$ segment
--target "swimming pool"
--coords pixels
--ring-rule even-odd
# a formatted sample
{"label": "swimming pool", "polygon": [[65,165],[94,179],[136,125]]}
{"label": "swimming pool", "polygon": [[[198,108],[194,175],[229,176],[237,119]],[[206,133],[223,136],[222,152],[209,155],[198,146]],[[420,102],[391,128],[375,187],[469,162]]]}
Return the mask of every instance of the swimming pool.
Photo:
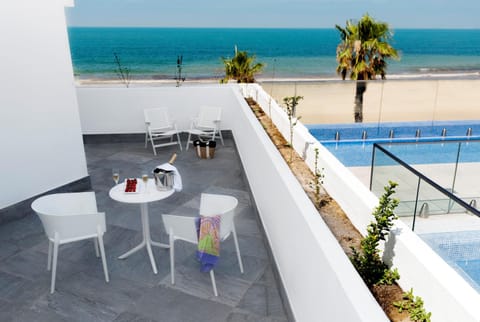
{"label": "swimming pool", "polygon": [[[456,154],[456,145],[447,143],[460,140],[471,141],[480,140],[480,121],[453,121],[449,122],[419,122],[373,123],[337,124],[308,126],[309,131],[319,141],[347,167],[366,166],[371,166],[373,143],[381,143],[396,155],[409,164],[445,163]],[[468,162],[479,161],[480,144],[465,145],[462,162]],[[434,146],[422,143],[438,142],[438,140],[447,144]],[[419,144],[400,145],[396,143],[413,143]],[[442,155],[450,157],[441,159]],[[336,135],[339,140],[335,140]]]}
{"label": "swimming pool", "polygon": [[[427,170],[432,169],[428,175],[431,180],[442,179],[437,183],[459,198],[465,197],[467,201],[477,196],[468,184],[472,181],[475,186],[475,176],[478,171],[472,168],[474,172],[459,171],[464,168],[455,166],[455,170],[447,173],[441,170],[446,166],[439,163],[451,163],[456,165],[460,163],[480,162],[480,121],[474,122],[446,122],[432,126],[432,123],[418,122],[408,123],[368,124],[333,125],[309,127],[310,132],[347,167],[365,166],[370,167],[372,163],[372,152],[374,143],[381,144],[382,148],[409,165],[428,164],[430,165],[418,167]],[[473,231],[474,227],[470,225],[463,231],[420,234],[421,238],[453,268],[480,294],[480,231]],[[386,168],[376,175],[385,174],[388,180],[397,175],[400,188],[397,192],[407,216],[421,213],[422,204],[427,204],[426,213],[432,215],[455,214],[455,204],[450,198],[424,182],[420,185],[418,177],[406,172],[403,167],[394,167],[400,163],[390,157],[385,157],[386,152],[375,153],[375,168]],[[440,170],[442,175],[438,178],[430,174]],[[372,174],[371,181],[376,182],[378,178]],[[461,180],[456,180],[458,173]],[[464,213],[465,207],[460,207]]]}
{"label": "swimming pool", "polygon": [[480,293],[480,231],[463,231],[461,232],[449,232],[425,234],[418,235],[434,250],[452,267],[474,288]]}

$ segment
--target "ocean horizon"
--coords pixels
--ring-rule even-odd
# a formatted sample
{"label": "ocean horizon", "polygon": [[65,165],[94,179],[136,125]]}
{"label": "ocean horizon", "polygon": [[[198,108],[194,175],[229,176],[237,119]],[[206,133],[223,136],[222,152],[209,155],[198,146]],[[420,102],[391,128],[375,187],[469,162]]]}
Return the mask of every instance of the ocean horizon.
{"label": "ocean horizon", "polygon": [[[256,56],[257,61],[265,64],[264,71],[256,77],[265,80],[301,80],[340,79],[335,71],[336,67],[335,52],[340,39],[338,32],[334,29],[218,28],[90,27],[68,27],[68,33],[75,76],[80,79],[96,79],[101,80],[118,79],[114,57],[116,52],[123,67],[129,68],[132,80],[174,80],[177,70],[177,57],[183,56],[182,74],[187,80],[220,79],[224,76],[222,57],[229,58],[233,56],[235,45],[240,50],[245,50]],[[401,57],[399,61],[389,60],[387,78],[451,77],[476,78],[480,76],[480,29],[399,29],[394,31],[392,44],[399,52]]]}

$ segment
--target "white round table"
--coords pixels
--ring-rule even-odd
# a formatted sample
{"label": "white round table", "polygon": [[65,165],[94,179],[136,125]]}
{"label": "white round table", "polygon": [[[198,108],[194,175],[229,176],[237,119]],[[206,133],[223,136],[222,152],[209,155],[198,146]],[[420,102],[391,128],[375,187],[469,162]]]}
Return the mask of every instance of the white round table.
{"label": "white round table", "polygon": [[174,193],[174,189],[163,191],[157,190],[153,179],[149,179],[145,192],[144,184],[141,178],[137,178],[139,193],[125,193],[125,183],[123,182],[114,186],[109,193],[110,197],[114,200],[124,203],[140,204],[142,227],[143,239],[140,244],[117,258],[124,259],[143,248],[146,247],[150,259],[154,274],[158,273],[152,250],[152,246],[155,246],[165,248],[169,248],[169,245],[153,241],[152,241],[150,232],[148,210],[148,203],[165,199],[172,195]]}

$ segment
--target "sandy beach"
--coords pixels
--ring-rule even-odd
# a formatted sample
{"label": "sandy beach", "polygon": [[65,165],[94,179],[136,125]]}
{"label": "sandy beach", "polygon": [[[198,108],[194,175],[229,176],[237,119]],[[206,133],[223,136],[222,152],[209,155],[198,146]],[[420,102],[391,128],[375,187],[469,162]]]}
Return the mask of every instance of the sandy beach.
{"label": "sandy beach", "polygon": [[[368,82],[366,91],[364,95],[364,122],[430,121],[459,120],[480,120],[480,79],[449,79],[423,80],[390,80],[382,81],[378,80]],[[302,117],[301,121],[305,124],[352,123],[355,92],[355,82],[351,81],[299,81],[271,82],[265,81],[260,84],[277,102],[282,103],[284,97],[298,95],[305,97],[300,102],[297,108],[297,114]]]}
{"label": "sandy beach", "polygon": [[[364,122],[438,121],[453,120],[480,120],[480,78],[476,79],[421,79],[417,80],[411,79],[406,80],[400,79],[382,81],[378,80],[368,82],[366,91],[364,95]],[[304,80],[259,80],[260,85],[281,105],[284,97],[296,95],[304,96],[297,108],[297,115],[301,116],[302,123],[307,124],[353,123],[353,110],[356,84],[352,81],[302,79]],[[77,86],[110,87],[126,86],[118,80],[92,79],[76,80]],[[176,86],[175,80],[162,80],[140,79],[131,81],[130,87]],[[219,84],[219,79],[202,79],[200,80],[187,80],[180,86],[190,86],[210,84]]]}

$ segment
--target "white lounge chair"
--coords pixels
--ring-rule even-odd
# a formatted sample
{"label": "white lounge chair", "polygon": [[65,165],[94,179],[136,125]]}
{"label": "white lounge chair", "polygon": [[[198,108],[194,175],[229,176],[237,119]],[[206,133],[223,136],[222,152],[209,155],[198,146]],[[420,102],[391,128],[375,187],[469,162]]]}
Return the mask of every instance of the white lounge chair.
{"label": "white lounge chair", "polygon": [[[169,118],[168,108],[163,107],[158,108],[144,109],[145,125],[146,125],[145,142],[145,149],[147,146],[149,141],[151,142],[154,155],[156,155],[156,148],[170,145],[174,145],[178,144],[181,151],[182,148],[178,129],[175,122]],[[170,142],[157,143],[158,141],[167,139],[170,139]],[[176,141],[173,139],[176,135]]]}
{"label": "white lounge chair", "polygon": [[188,150],[189,145],[192,141],[190,136],[194,135],[204,140],[215,140],[216,137],[220,138],[223,146],[224,143],[220,127],[221,117],[221,107],[209,107],[205,106],[200,108],[198,116],[192,120],[190,129],[188,131],[189,135],[187,141],[186,150]]}

